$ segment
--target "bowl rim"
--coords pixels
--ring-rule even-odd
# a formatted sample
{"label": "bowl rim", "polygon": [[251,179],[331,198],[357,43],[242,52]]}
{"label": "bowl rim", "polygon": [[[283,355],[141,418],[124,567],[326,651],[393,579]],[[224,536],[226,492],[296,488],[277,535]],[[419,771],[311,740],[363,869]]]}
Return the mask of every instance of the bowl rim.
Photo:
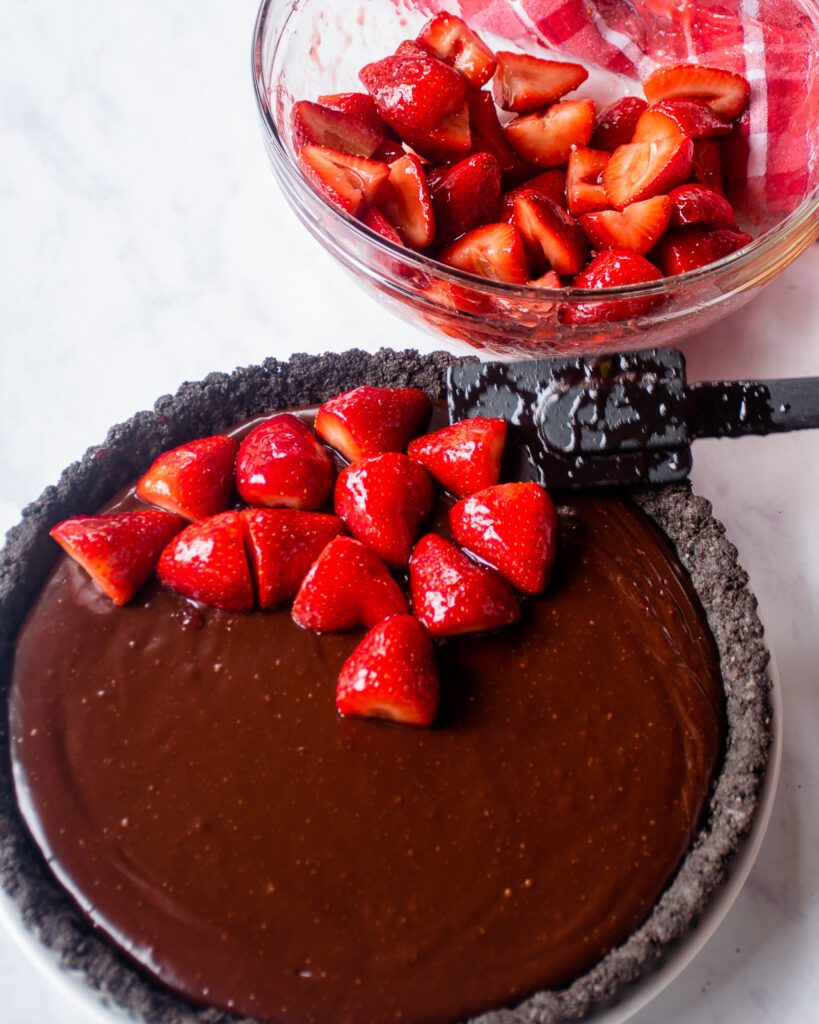
{"label": "bowl rim", "polygon": [[[321,201],[334,217],[346,224],[386,259],[399,258],[422,273],[508,300],[512,298],[543,303],[569,303],[611,301],[616,298],[653,298],[692,287],[717,277],[724,272],[748,272],[752,280],[757,260],[763,261],[794,233],[798,233],[814,220],[813,241],[819,239],[819,183],[812,189],[795,210],[744,247],[706,266],[677,275],[665,276],[654,282],[599,288],[579,288],[572,286],[550,288],[494,281],[446,265],[420,252],[390,241],[341,208],[327,202],[318,190],[301,171],[293,153],[279,131],[270,104],[270,95],[265,82],[262,55],[263,41],[271,15],[282,13],[289,7],[282,29],[300,8],[300,0],[261,0],[253,30],[251,60],[255,97],[265,136],[271,144],[274,161],[299,192],[306,190]],[[814,23],[819,38],[819,3],[815,0],[793,0],[801,6]],[[273,53],[274,60],[283,39],[281,30],[275,41]]]}

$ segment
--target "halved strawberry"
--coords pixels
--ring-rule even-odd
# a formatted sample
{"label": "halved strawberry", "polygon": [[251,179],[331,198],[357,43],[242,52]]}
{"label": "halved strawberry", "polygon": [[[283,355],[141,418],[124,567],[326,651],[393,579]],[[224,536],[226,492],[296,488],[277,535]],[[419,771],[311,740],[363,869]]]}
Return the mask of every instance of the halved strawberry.
{"label": "halved strawberry", "polygon": [[384,564],[373,551],[355,539],[348,537],[336,537],[325,547],[306,575],[297,593],[292,609],[292,619],[302,627],[318,632],[339,632],[361,627],[371,628],[391,616],[407,613],[407,602],[400,588]]}
{"label": "halved strawberry", "polygon": [[466,96],[466,81],[460,73],[434,57],[425,56],[389,56],[363,67],[358,76],[374,100],[381,117],[401,135],[405,132],[429,132],[438,127],[446,116],[460,109],[464,104]]}
{"label": "halved strawberry", "polygon": [[491,154],[484,152],[469,157],[452,165],[435,169],[427,176],[435,215],[436,241],[446,243],[475,227],[495,219],[500,198],[501,176],[497,161]]}
{"label": "halved strawberry", "polygon": [[374,202],[389,176],[389,168],[386,164],[315,145],[305,145],[298,154],[298,161],[308,177],[325,197],[354,216],[359,214],[365,205]]}
{"label": "halved strawberry", "polygon": [[[550,269],[549,271],[537,278],[529,282],[529,286],[547,289],[555,289],[564,287],[558,273]],[[538,308],[544,311],[550,307],[541,304]]]}
{"label": "halved strawberry", "polygon": [[316,103],[301,101],[293,105],[291,116],[293,146],[297,152],[305,145],[317,145],[334,150],[369,158],[386,138],[386,131],[375,130],[367,123],[348,113],[344,113]]}
{"label": "halved strawberry", "polygon": [[320,509],[327,501],[333,484],[334,470],[329,454],[303,422],[293,414],[281,414],[272,417],[253,429],[241,443],[236,464],[236,483],[241,498],[249,505],[309,510]]}
{"label": "halved strawberry", "polygon": [[439,483],[459,498],[497,483],[500,478],[501,464],[507,429],[505,419],[476,417],[457,422],[411,442],[408,448],[408,455],[423,465]]}
{"label": "halved strawberry", "polygon": [[[625,285],[653,282],[661,279],[663,275],[655,266],[643,257],[627,250],[617,249],[608,249],[596,256],[573,281],[575,288],[591,289],[616,288]],[[656,296],[630,299],[605,300],[574,304],[568,307],[564,315],[564,322],[572,324],[587,324],[618,321],[636,318],[646,313],[660,301]]]}
{"label": "halved strawberry", "polygon": [[439,700],[439,682],[434,648],[428,633],[418,619],[409,615],[398,615],[374,627],[355,648],[342,667],[336,689],[336,708],[342,715],[378,718],[407,725],[424,727],[433,724]]}
{"label": "halved strawberry", "polygon": [[388,138],[380,145],[373,155],[373,159],[389,164],[402,157],[407,153],[403,144],[396,140]]}
{"label": "halved strawberry", "polygon": [[726,228],[713,230],[696,227],[689,227],[668,234],[662,241],[658,250],[658,261],[667,276],[672,276],[701,268],[725,257],[749,244],[753,241],[751,236],[743,232]]}
{"label": "halved strawberry", "polygon": [[569,154],[566,181],[566,194],[569,211],[575,216],[609,208],[608,198],[602,184],[602,176],[611,155],[605,151],[592,149],[585,147],[578,147]]}
{"label": "halved strawberry", "polygon": [[521,185],[503,194],[499,205],[500,219],[509,223],[514,223],[514,204],[516,197],[525,191],[534,191],[560,206],[564,206],[566,199],[566,191],[567,177],[566,172],[561,169],[551,169],[531,178]]}
{"label": "halved strawberry", "polygon": [[383,143],[392,133],[379,114],[375,103],[371,96],[366,93],[348,92],[350,93],[326,94],[318,97],[319,104],[352,116],[365,123],[371,131],[379,135]]}
{"label": "halved strawberry", "polygon": [[153,463],[137,484],[136,495],[142,500],[190,520],[201,519],[225,510],[229,507],[234,493],[234,471],[238,447],[237,441],[223,435],[218,435],[192,441],[162,453]]}
{"label": "halved strawberry", "polygon": [[184,527],[184,521],[176,515],[159,509],[142,509],[132,512],[72,517],[57,524],[49,533],[68,555],[86,571],[97,585],[118,606],[128,603],[151,574],[165,546]]}
{"label": "halved strawberry", "polygon": [[595,149],[612,152],[620,146],[631,142],[637,122],[648,105],[644,99],[634,96],[627,96],[612,102],[597,115],[590,145]]}
{"label": "halved strawberry", "polygon": [[381,193],[378,204],[405,244],[421,250],[431,244],[435,236],[435,217],[424,168],[416,155],[406,154],[389,165],[389,178]]}
{"label": "halved strawberry", "polygon": [[521,605],[496,571],[478,565],[451,543],[436,534],[426,534],[417,544],[410,560],[410,587],[413,611],[434,638],[491,631],[513,624],[521,617]]}
{"label": "halved strawberry", "polygon": [[536,192],[522,190],[515,199],[514,220],[535,273],[550,269],[561,275],[577,274],[583,266],[588,254],[588,245],[584,232],[574,218],[555,203]]}
{"label": "halved strawberry", "polygon": [[612,248],[625,249],[641,255],[647,254],[657,243],[668,228],[673,205],[671,198],[667,196],[658,196],[631,204],[621,212],[610,210],[589,213],[580,217],[580,222],[594,249],[600,250]]}
{"label": "halved strawberry", "polygon": [[472,153],[488,152],[494,155],[503,174],[515,168],[517,158],[505,138],[498,116],[496,107],[491,93],[484,91],[473,91],[468,94],[467,100],[470,128]]}
{"label": "halved strawberry", "polygon": [[216,515],[188,526],[169,543],[160,557],[157,571],[160,581],[164,586],[201,603],[230,611],[250,612],[254,604],[254,591],[244,544],[244,533],[239,513],[231,511]]}
{"label": "halved strawberry", "polygon": [[497,223],[482,226],[467,233],[440,252],[438,259],[444,264],[491,280],[523,285],[528,279],[529,273],[525,249],[516,228],[509,224]]}
{"label": "halved strawberry", "polygon": [[725,168],[722,143],[717,139],[696,139],[694,145],[692,175],[695,181],[700,183],[721,195],[725,196]]}
{"label": "halved strawberry", "polygon": [[344,525],[336,516],[313,512],[305,512],[288,509],[246,509],[239,513],[244,527],[247,550],[255,579],[260,609],[267,609],[275,607],[293,598],[311,566],[331,540],[344,534]]}
{"label": "halved strawberry", "polygon": [[582,99],[555,103],[545,111],[517,117],[506,125],[504,130],[507,140],[515,151],[527,162],[536,167],[544,168],[561,166],[567,162],[573,147],[588,145],[594,125],[594,104],[592,100]]}
{"label": "halved strawberry", "polygon": [[495,72],[496,62],[495,56],[477,34],[473,32],[461,18],[446,12],[442,12],[431,19],[419,33],[418,42],[461,73],[473,87],[479,88],[487,82]]}
{"label": "halved strawberry", "polygon": [[380,211],[374,207],[368,207],[361,216],[361,221],[372,230],[395,244],[402,245],[404,244],[400,236],[394,227]]}
{"label": "halved strawberry", "polygon": [[633,142],[647,142],[660,138],[681,134],[693,139],[728,135],[732,130],[732,123],[713,111],[708,105],[700,101],[691,99],[671,99],[662,101],[646,109],[640,117],[635,127]]}
{"label": "halved strawberry", "polygon": [[682,227],[696,225],[706,226],[714,228],[736,227],[736,220],[734,210],[726,198],[713,190],[700,184],[690,184],[677,187],[668,195],[672,203],[671,218],[671,227]]}
{"label": "halved strawberry", "polygon": [[673,136],[645,143],[635,143],[619,147],[613,154],[603,173],[603,184],[612,206],[620,211],[631,203],[667,193],[673,188],[687,180],[692,169],[693,141],[685,136]]}
{"label": "halved strawberry", "polygon": [[532,596],[542,593],[547,584],[557,551],[557,516],[554,504],[545,489],[535,482],[500,484],[487,488],[456,503],[449,512],[449,520],[455,541],[498,570],[506,580],[523,593]]}
{"label": "halved strawberry", "polygon": [[460,108],[445,117],[438,127],[427,132],[405,131],[402,136],[405,142],[424,158],[434,163],[441,163],[462,158],[469,154],[472,146],[468,104],[464,103]]}
{"label": "halved strawberry", "polygon": [[349,461],[389,451],[403,451],[411,439],[421,433],[429,420],[432,407],[429,398],[420,390],[413,388],[384,388],[363,386],[328,400],[319,407],[315,422],[315,431],[323,441],[337,450]]}
{"label": "halved strawberry", "polygon": [[706,103],[717,113],[732,119],[738,117],[747,106],[750,90],[749,84],[741,75],[721,69],[695,64],[680,64],[658,68],[644,83],[644,90],[649,103],[654,104],[662,100],[681,97],[701,100]]}
{"label": "halved strawberry", "polygon": [[493,83],[494,98],[499,107],[507,111],[526,112],[536,110],[554,102],[567,93],[575,89],[588,78],[588,72],[581,64],[548,60],[520,53],[498,50],[497,55],[497,69]]}
{"label": "halved strawberry", "polygon": [[352,535],[373,550],[391,568],[400,569],[406,566],[423,522],[431,511],[435,496],[433,481],[422,465],[402,453],[389,452],[359,460],[346,468],[338,476],[335,489],[335,510]]}
{"label": "halved strawberry", "polygon": [[395,56],[408,57],[426,57],[435,56],[426,46],[417,39],[405,39],[399,43],[395,51]]}

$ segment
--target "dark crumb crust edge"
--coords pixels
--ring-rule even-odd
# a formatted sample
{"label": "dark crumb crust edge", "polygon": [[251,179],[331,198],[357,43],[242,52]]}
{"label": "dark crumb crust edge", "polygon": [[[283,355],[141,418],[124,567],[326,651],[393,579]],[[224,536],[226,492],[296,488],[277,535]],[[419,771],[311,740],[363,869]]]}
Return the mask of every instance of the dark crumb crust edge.
{"label": "dark crumb crust edge", "polygon": [[[21,522],[9,532],[0,560],[0,691],[3,697],[0,745],[0,883],[15,903],[26,926],[55,954],[62,968],[79,974],[107,1002],[150,1024],[230,1024],[239,1018],[217,1010],[197,1008],[161,990],[93,930],[44,865],[17,811],[10,768],[7,699],[14,636],[58,553],[47,531],[64,517],[94,511],[112,494],[141,473],[160,452],[194,437],[215,433],[244,418],[281,408],[318,403],[356,385],[415,386],[436,398],[443,397],[447,367],[458,360],[448,354],[384,349],[373,355],[357,350],[313,356],[298,354],[285,362],[273,360],[183,385],[176,395],[159,398],[152,412],[142,412],[110,430],[103,445],[91,449],[23,512]],[[583,1017],[596,1003],[614,997],[620,987],[649,970],[667,945],[685,934],[722,881],[758,806],[771,738],[770,682],[766,671],[769,658],[753,594],[722,524],[714,519],[710,503],[684,486],[634,493],[634,499],[670,538],[700,597],[719,650],[726,695],[729,732],[725,761],[712,797],[708,820],[675,878],[646,921],[631,937],[565,990],[540,992],[513,1009],[490,1012],[477,1019],[483,1024],[552,1024]]]}

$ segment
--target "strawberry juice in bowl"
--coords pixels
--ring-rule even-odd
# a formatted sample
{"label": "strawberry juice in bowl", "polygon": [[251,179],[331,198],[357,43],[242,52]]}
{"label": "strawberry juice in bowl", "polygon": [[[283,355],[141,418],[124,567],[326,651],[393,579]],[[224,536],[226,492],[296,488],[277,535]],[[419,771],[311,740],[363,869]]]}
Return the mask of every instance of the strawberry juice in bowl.
{"label": "strawberry juice in bowl", "polygon": [[[265,141],[278,182],[300,220],[365,288],[404,317],[495,355],[545,355],[666,345],[699,331],[743,305],[808,247],[819,233],[819,8],[813,0],[766,1],[755,5],[705,2],[671,14],[664,2],[608,6],[605,20],[595,6],[551,3],[481,5],[365,3],[353,8],[308,1],[295,5],[266,0],[260,8],[254,37],[253,70]],[[630,273],[631,262],[660,264],[659,246],[593,276],[570,263],[543,262],[526,276],[484,271],[456,252],[443,264],[441,247],[417,236],[401,239],[382,215],[383,203],[352,212],[328,201],[296,152],[312,140],[301,131],[296,103],[314,111],[316,101],[342,93],[367,93],[358,72],[396,51],[413,57],[416,37],[433,14],[462,15],[492,55],[499,50],[582,66],[589,75],[558,107],[593,106],[596,115],[622,96],[643,97],[642,81],[661,68],[685,63],[711,66],[744,77],[750,85],[747,107],[735,121],[730,138],[698,140],[722,145],[726,191],[735,213],[736,240],[701,266],[684,256],[650,275]],[[431,186],[454,162],[426,149],[419,162]],[[575,224],[588,259],[613,243],[594,235],[589,245]],[[503,196],[526,185],[514,171],[502,173]],[[501,124],[527,116],[499,110]],[[489,105],[493,81],[487,82],[480,96]],[[393,161],[401,149],[374,154]],[[540,165],[529,174],[552,175]],[[472,106],[472,131],[480,129]]]}

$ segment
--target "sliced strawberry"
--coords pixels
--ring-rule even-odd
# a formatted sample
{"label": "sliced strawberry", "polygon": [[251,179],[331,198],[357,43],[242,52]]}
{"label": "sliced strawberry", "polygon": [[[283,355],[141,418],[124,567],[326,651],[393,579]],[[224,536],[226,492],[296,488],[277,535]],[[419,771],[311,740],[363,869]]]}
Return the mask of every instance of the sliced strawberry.
{"label": "sliced strawberry", "polygon": [[420,464],[402,453],[388,452],[360,460],[347,467],[339,474],[335,489],[335,510],[352,535],[373,550],[391,568],[400,569],[406,566],[422,524],[431,511],[435,496],[434,486],[428,473]]}
{"label": "sliced strawberry", "polygon": [[368,126],[371,131],[379,135],[382,143],[392,134],[389,128],[380,116],[375,103],[371,96],[366,93],[349,92],[351,93],[327,94],[318,97],[318,103],[326,107],[351,115]]}
{"label": "sliced strawberry", "polygon": [[363,157],[370,157],[386,138],[386,131],[375,130],[367,123],[348,113],[344,113],[315,103],[300,101],[293,106],[291,116],[293,145],[297,152],[305,145],[315,145]]}
{"label": "sliced strawberry", "polygon": [[[525,187],[526,183],[533,178],[544,172],[541,169],[525,161],[516,153],[514,153],[514,167],[509,171],[504,173],[502,177],[502,187],[506,190],[513,190],[520,187]],[[565,176],[565,168],[561,169]]]}
{"label": "sliced strawberry", "polygon": [[294,597],[310,567],[330,541],[344,533],[344,525],[336,516],[313,512],[305,512],[288,509],[247,509],[239,513],[245,530],[246,545],[255,580],[260,608],[265,609],[276,607]]}
{"label": "sliced strawberry", "polygon": [[631,203],[667,193],[673,188],[687,180],[691,172],[693,153],[693,143],[688,137],[675,136],[644,143],[635,143],[619,147],[612,155],[603,175],[603,184],[612,206],[619,211]]}
{"label": "sliced strawberry", "polygon": [[421,163],[416,155],[406,154],[389,165],[389,180],[382,191],[378,204],[405,244],[413,248],[422,249],[430,245],[435,236],[435,217],[426,177]]}
{"label": "sliced strawberry", "polygon": [[468,104],[464,103],[460,108],[445,117],[439,126],[426,133],[406,131],[402,136],[407,143],[424,158],[434,163],[442,163],[463,158],[468,155],[472,147]]}
{"label": "sliced strawberry", "polygon": [[254,604],[253,584],[245,550],[242,521],[238,512],[223,512],[190,525],[169,543],[160,556],[157,572],[161,583],[170,589],[201,603],[230,611],[250,612]]}
{"label": "sliced strawberry", "polygon": [[321,193],[333,203],[355,216],[359,214],[365,205],[374,202],[389,176],[389,168],[386,164],[315,145],[305,145],[297,157],[303,170]]}
{"label": "sliced strawberry", "polygon": [[667,276],[685,273],[713,263],[744,247],[753,241],[751,236],[743,232],[725,228],[712,230],[695,227],[691,227],[669,233],[662,241],[658,250],[658,262]]}
{"label": "sliced strawberry", "polygon": [[[562,281],[557,273],[553,270],[549,270],[540,277],[529,282],[529,286],[547,289],[557,289],[563,287]],[[550,307],[541,305],[539,308],[544,310]]]}
{"label": "sliced strawberry", "polygon": [[725,196],[725,168],[722,143],[716,139],[696,139],[694,143],[693,166],[692,170],[694,180],[702,184],[721,195]]}
{"label": "sliced strawberry", "polygon": [[374,207],[368,207],[361,216],[361,221],[369,228],[388,240],[399,245],[403,245],[403,241],[394,227],[380,211]]}
{"label": "sliced strawberry", "polygon": [[502,628],[518,621],[522,612],[518,600],[495,571],[478,565],[452,544],[435,534],[427,534],[417,543],[410,562],[410,587],[413,611],[433,637],[440,637],[485,632]]}
{"label": "sliced strawberry", "polygon": [[557,102],[545,111],[517,117],[505,126],[505,136],[512,147],[527,163],[540,168],[556,167],[566,164],[573,147],[588,145],[594,125],[594,102],[588,99]]}
{"label": "sliced strawberry", "polygon": [[192,441],[165,452],[158,457],[137,484],[136,495],[144,501],[191,520],[205,518],[227,509],[234,494],[234,473],[238,443],[223,434]]}
{"label": "sliced strawberry", "polygon": [[129,602],[151,574],[164,548],[184,526],[184,521],[176,515],[159,509],[141,509],[133,512],[86,516],[75,516],[59,523],[49,532],[66,553],[86,571],[101,590],[118,606]]}
{"label": "sliced strawberry", "polygon": [[557,517],[554,504],[545,489],[536,483],[507,483],[489,487],[455,504],[450,511],[449,520],[455,540],[487,563],[496,568],[506,580],[523,593],[532,596],[542,593],[547,584],[557,551]]}
{"label": "sliced strawberry", "polygon": [[450,166],[436,169],[427,176],[435,215],[436,241],[446,243],[472,229],[495,219],[499,205],[501,182],[500,168],[494,156],[488,153],[478,153]]}
{"label": "sliced strawberry", "polygon": [[731,119],[738,117],[747,106],[750,90],[749,84],[741,75],[724,70],[696,64],[681,64],[658,68],[644,83],[644,90],[649,103],[654,104],[666,99],[683,98],[698,99],[708,104],[716,113]]}
{"label": "sliced strawberry", "polygon": [[559,274],[577,274],[583,266],[588,255],[588,245],[584,232],[574,218],[555,203],[538,193],[524,190],[515,198],[514,221],[529,257],[530,263],[536,272],[552,269]]}
{"label": "sliced strawberry", "polygon": [[406,154],[406,151],[401,143],[393,139],[387,138],[378,148],[373,155],[373,159],[389,164],[402,157]]}
{"label": "sliced strawberry", "polygon": [[510,172],[515,166],[517,157],[507,142],[500,123],[492,95],[484,90],[479,92],[470,92],[467,99],[470,127],[472,152],[488,152],[495,156],[502,173]]}
{"label": "sliced strawberry", "polygon": [[422,391],[412,388],[384,388],[364,386],[342,394],[322,404],[316,416],[315,429],[320,438],[338,451],[349,461],[389,451],[403,451],[411,439],[423,431],[431,414],[431,402]]}
{"label": "sliced strawberry", "polygon": [[[608,249],[596,256],[574,280],[574,287],[588,289],[617,288],[626,285],[653,282],[661,279],[663,275],[655,266],[643,257],[627,250],[617,249]],[[586,324],[618,321],[636,318],[651,310],[658,302],[657,297],[641,297],[643,298],[608,300],[574,304],[567,309],[563,319],[567,324]]]}
{"label": "sliced strawberry", "polygon": [[699,184],[681,185],[669,194],[672,203],[671,218],[671,227],[681,227],[698,225],[716,228],[736,227],[736,220],[734,210],[726,198],[711,189]]}
{"label": "sliced strawberry", "polygon": [[251,506],[283,507],[306,510],[319,509],[326,503],[333,485],[334,471],[329,454],[303,422],[292,414],[281,414],[268,419],[250,432],[240,445],[236,467],[237,488],[242,499]]}
{"label": "sliced strawberry", "polygon": [[575,89],[588,78],[588,73],[583,66],[575,63],[546,60],[525,54],[498,50],[497,55],[497,70],[493,83],[494,98],[498,106],[507,111],[524,112],[536,110],[554,102],[567,93]]}
{"label": "sliced strawberry", "polygon": [[529,274],[525,250],[521,238],[513,225],[497,223],[482,226],[467,233],[442,251],[437,258],[444,264],[491,280],[523,285],[528,280]]}
{"label": "sliced strawberry", "polygon": [[575,216],[599,210],[603,210],[609,208],[609,201],[602,184],[602,176],[610,158],[609,152],[583,147],[579,147],[570,153],[568,161],[566,184],[567,205],[571,214]]}
{"label": "sliced strawberry", "polygon": [[646,109],[638,120],[632,141],[638,143],[681,134],[693,139],[728,135],[732,130],[732,123],[713,111],[708,105],[698,100],[685,99],[663,100]]}
{"label": "sliced strawberry", "polygon": [[439,483],[459,498],[497,483],[500,478],[501,464],[507,429],[505,419],[476,417],[460,421],[412,441],[408,448],[409,456],[423,465]]}
{"label": "sliced strawberry", "polygon": [[425,727],[431,725],[436,715],[439,698],[439,682],[434,648],[428,633],[418,619],[409,615],[398,615],[374,627],[355,648],[342,667],[337,684],[336,708],[343,715],[385,719],[406,725]]}
{"label": "sliced strawberry", "polygon": [[373,551],[355,539],[348,537],[339,537],[330,541],[309,570],[298,591],[292,609],[292,616],[295,622],[304,628],[319,632],[340,632],[360,627],[371,628],[391,616],[407,613],[407,603],[400,588],[384,564]]}
{"label": "sliced strawberry", "polygon": [[426,46],[417,39],[406,39],[399,44],[395,51],[395,56],[408,57],[418,57],[422,58],[436,56]]}
{"label": "sliced strawberry", "polygon": [[541,173],[531,178],[518,187],[503,194],[500,202],[499,209],[502,220],[509,223],[514,223],[514,202],[518,195],[525,191],[534,191],[560,206],[564,206],[567,180],[566,172],[560,169],[553,169]]}
{"label": "sliced strawberry", "polygon": [[603,109],[597,116],[590,145],[595,149],[611,152],[623,145],[631,143],[638,120],[647,106],[646,101],[640,97],[626,96],[613,102]]}
{"label": "sliced strawberry", "polygon": [[431,19],[419,33],[418,42],[446,63],[452,66],[463,75],[474,88],[481,88],[495,73],[496,62],[495,56],[477,34],[473,32],[461,18],[446,12],[442,12]]}
{"label": "sliced strawberry", "polygon": [[460,109],[464,104],[466,96],[466,81],[460,73],[433,56],[390,56],[365,66],[358,75],[374,101],[382,118],[401,135],[405,132],[429,132],[438,127],[446,116]]}
{"label": "sliced strawberry", "polygon": [[593,248],[600,250],[612,248],[625,249],[641,255],[647,254],[658,242],[668,228],[673,205],[671,198],[667,196],[657,196],[628,206],[621,212],[611,210],[589,213],[581,216],[580,222]]}

